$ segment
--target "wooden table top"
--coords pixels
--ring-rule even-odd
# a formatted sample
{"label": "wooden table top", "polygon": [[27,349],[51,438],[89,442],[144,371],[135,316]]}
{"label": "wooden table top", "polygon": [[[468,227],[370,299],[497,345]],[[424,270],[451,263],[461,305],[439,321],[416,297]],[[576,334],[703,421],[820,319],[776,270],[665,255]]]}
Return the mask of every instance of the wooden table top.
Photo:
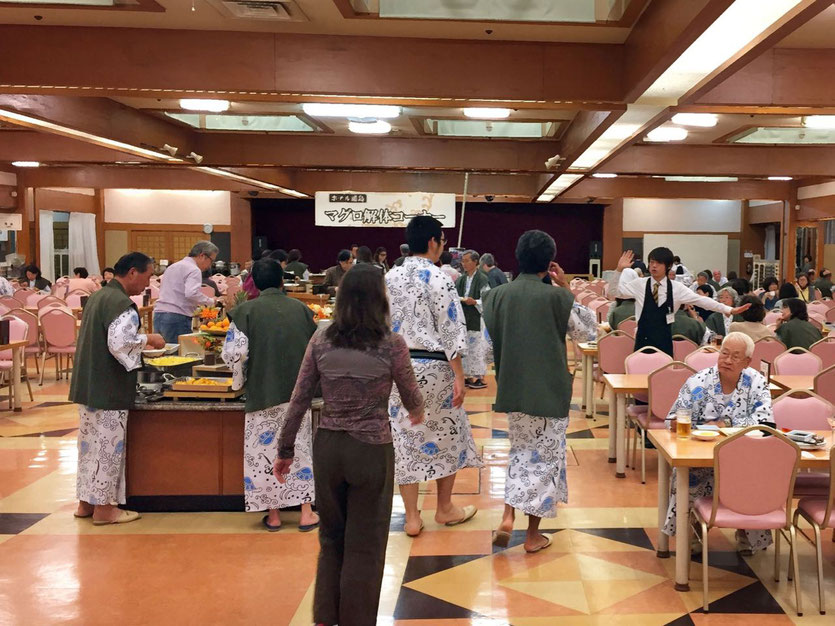
{"label": "wooden table top", "polygon": [[615,393],[634,393],[648,390],[648,374],[604,374],[603,377],[606,382]]}
{"label": "wooden table top", "polygon": [[6,344],[0,345],[0,350],[16,349],[17,348],[25,347],[29,344],[27,340],[20,340],[16,341],[12,341]]}
{"label": "wooden table top", "polygon": [[[713,467],[713,449],[718,442],[727,438],[722,434],[713,441],[702,441],[694,439],[678,439],[675,433],[664,429],[654,429],[647,431],[650,439],[669,464],[674,467]],[[831,431],[813,431],[818,435],[823,437],[827,442],[825,449],[802,451],[800,462],[800,468],[829,469],[829,457],[833,443]]]}
{"label": "wooden table top", "polygon": [[806,375],[772,375],[770,381],[784,390],[797,389],[812,390],[814,386],[814,376]]}
{"label": "wooden table top", "polygon": [[598,355],[598,348],[597,344],[591,344],[587,342],[577,343],[578,348],[581,352],[586,355]]}

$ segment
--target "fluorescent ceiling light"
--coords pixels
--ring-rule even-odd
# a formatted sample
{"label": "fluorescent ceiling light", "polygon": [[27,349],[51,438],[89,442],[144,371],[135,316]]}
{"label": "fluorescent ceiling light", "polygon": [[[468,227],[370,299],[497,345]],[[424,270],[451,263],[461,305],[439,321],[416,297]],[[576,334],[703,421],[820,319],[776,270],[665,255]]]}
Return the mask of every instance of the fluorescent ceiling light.
{"label": "fluorescent ceiling light", "polygon": [[535,200],[538,202],[550,202],[555,198],[554,194],[543,193]]}
{"label": "fluorescent ceiling light", "polygon": [[803,125],[808,128],[821,129],[835,129],[835,115],[814,115],[810,116],[803,117]]}
{"label": "fluorescent ceiling light", "polygon": [[227,111],[230,107],[230,102],[226,100],[202,99],[180,99],[179,102],[180,108],[187,110],[196,111],[214,112],[217,113]]}
{"label": "fluorescent ceiling light", "polygon": [[614,173],[595,173],[591,175],[594,178],[606,179],[610,179],[617,178],[618,175]]}
{"label": "fluorescent ceiling light", "polygon": [[688,132],[685,128],[666,126],[662,126],[652,130],[646,135],[645,140],[652,142],[661,142],[680,141],[684,139],[688,136]]}
{"label": "fluorescent ceiling light", "polygon": [[789,176],[769,176],[768,179],[770,181],[789,181],[793,180],[793,177]]}
{"label": "fluorescent ceiling light", "polygon": [[40,162],[36,161],[14,161],[10,164],[13,166],[23,168],[35,168],[40,167]]}
{"label": "fluorescent ceiling light", "polygon": [[562,174],[555,180],[549,186],[544,192],[547,193],[559,194],[584,176],[580,174]]}
{"label": "fluorescent ceiling light", "polygon": [[285,187],[239,174],[225,169],[205,166],[195,168],[195,169],[206,173],[239,181],[254,186],[275,191],[298,198],[308,198],[307,194]]}
{"label": "fluorescent ceiling light", "polygon": [[708,113],[677,113],[672,118],[672,123],[684,126],[699,127],[715,127],[718,123],[718,117],[716,114]]}
{"label": "fluorescent ceiling light", "polygon": [[640,128],[640,124],[623,123],[619,121],[613,124],[601,135],[601,139],[622,140],[632,137]]}
{"label": "fluorescent ceiling light", "polygon": [[327,103],[304,103],[302,106],[304,112],[309,115],[316,117],[372,118],[379,119],[387,119],[399,117],[402,110],[400,106],[386,105],[351,104]]}
{"label": "fluorescent ceiling light", "polygon": [[735,177],[707,176],[663,176],[664,179],[669,182],[706,182],[710,183],[719,182],[737,182],[739,178]]}
{"label": "fluorescent ceiling light", "polygon": [[550,122],[524,122],[480,120],[430,120],[429,121],[438,136],[469,137],[531,138],[541,138],[553,135],[558,123]]}
{"label": "fluorescent ceiling light", "polygon": [[183,159],[118,141],[96,135],[29,116],[5,109],[0,109],[0,121],[5,121],[27,127],[35,128],[56,134],[86,141],[105,147],[160,161],[183,163]]}
{"label": "fluorescent ceiling light", "polygon": [[504,119],[510,116],[511,109],[505,108],[479,107],[469,107],[463,109],[463,112],[466,117],[481,119]]}
{"label": "fluorescent ceiling light", "polygon": [[377,121],[369,122],[349,121],[349,130],[354,133],[361,134],[385,134],[391,132],[391,124],[381,120],[375,120]]}
{"label": "fluorescent ceiling light", "polygon": [[835,129],[796,127],[758,127],[744,131],[730,140],[730,143],[766,145],[772,144],[804,145],[835,144]]}

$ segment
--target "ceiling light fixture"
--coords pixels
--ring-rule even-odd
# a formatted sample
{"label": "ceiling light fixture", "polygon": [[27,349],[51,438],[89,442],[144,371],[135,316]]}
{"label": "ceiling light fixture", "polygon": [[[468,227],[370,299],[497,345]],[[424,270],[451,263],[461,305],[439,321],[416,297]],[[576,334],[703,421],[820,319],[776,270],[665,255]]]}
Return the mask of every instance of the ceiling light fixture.
{"label": "ceiling light fixture", "polygon": [[179,104],[180,108],[186,110],[219,113],[229,110],[230,106],[230,102],[226,100],[202,99],[180,99]]}
{"label": "ceiling light fixture", "polygon": [[551,194],[543,193],[538,197],[536,201],[539,202],[550,202],[555,198],[555,194]]}
{"label": "ceiling light fixture", "polygon": [[467,118],[484,119],[505,119],[509,117],[511,113],[511,109],[506,108],[484,107],[469,107],[467,108],[463,108],[463,113]]}
{"label": "ceiling light fixture", "polygon": [[35,168],[40,167],[40,162],[36,161],[14,161],[10,164],[13,166],[23,168]]}
{"label": "ceiling light fixture", "polygon": [[715,127],[718,123],[718,117],[716,114],[708,113],[678,113],[672,116],[672,123],[684,126],[699,127],[706,127],[704,128]]}
{"label": "ceiling light fixture", "polygon": [[619,176],[617,174],[613,173],[593,173],[592,176],[593,178],[606,179],[611,179],[616,178]]}
{"label": "ceiling light fixture", "polygon": [[[574,183],[583,178],[583,174],[562,174],[555,179],[543,193],[536,200],[541,202],[548,201],[561,193],[574,184]],[[544,199],[548,197],[549,195],[551,199]]]}
{"label": "ceiling light fixture", "polygon": [[298,198],[306,198],[310,196],[298,191],[278,185],[239,174],[225,169],[205,166],[195,168],[195,169],[212,175],[219,176],[239,181],[249,185],[278,192]]}
{"label": "ceiling light fixture", "polygon": [[646,135],[645,140],[652,142],[661,142],[680,141],[685,139],[688,135],[688,131],[684,128],[668,126],[662,126],[652,130]]}
{"label": "ceiling light fixture", "polygon": [[391,124],[382,120],[376,120],[368,122],[350,120],[349,123],[349,130],[354,133],[361,134],[388,134],[391,130]]}
{"label": "ceiling light fixture", "polygon": [[182,159],[123,142],[114,140],[43,120],[6,109],[0,109],[0,121],[4,121],[29,128],[33,128],[63,136],[83,140],[104,147],[159,161],[182,163]]}
{"label": "ceiling light fixture", "polygon": [[793,180],[793,177],[789,176],[769,176],[768,179],[770,181],[789,181]]}
{"label": "ceiling light fixture", "polygon": [[703,182],[707,183],[730,182],[738,182],[738,177],[707,176],[663,176],[664,180],[668,182]]}
{"label": "ceiling light fixture", "polygon": [[835,129],[835,115],[813,115],[803,117],[803,126],[807,128],[822,129]]}
{"label": "ceiling light fixture", "polygon": [[186,156],[186,158],[192,160],[197,164],[199,165],[204,159],[204,157],[192,151],[191,153]]}
{"label": "ceiling light fixture", "polygon": [[165,143],[162,148],[162,151],[166,152],[173,157],[174,155],[175,157],[178,151],[178,148],[169,144]]}
{"label": "ceiling light fixture", "polygon": [[387,119],[399,117],[402,109],[400,106],[388,105],[349,104],[329,103],[303,103],[302,108],[305,113],[314,117],[331,117]]}

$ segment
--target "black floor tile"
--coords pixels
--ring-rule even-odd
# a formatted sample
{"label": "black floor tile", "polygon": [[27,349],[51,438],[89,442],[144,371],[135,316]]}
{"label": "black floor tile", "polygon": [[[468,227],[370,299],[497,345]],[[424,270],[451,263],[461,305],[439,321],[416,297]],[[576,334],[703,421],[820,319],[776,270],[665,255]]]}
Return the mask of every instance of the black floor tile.
{"label": "black floor tile", "polygon": [[401,587],[393,617],[400,620],[427,620],[426,624],[431,624],[431,620],[458,619],[474,619],[484,617],[479,614],[462,607],[405,587]]}
{"label": "black floor tile", "polygon": [[496,429],[492,429],[492,438],[497,439],[507,439],[509,436],[507,432],[505,431],[500,430]]}
{"label": "black floor tile", "polygon": [[[709,604],[710,613],[737,614],[785,614],[782,608],[761,582],[758,580],[747,586]],[[704,613],[702,608],[693,613]]]}
{"label": "black floor tile", "polygon": [[686,614],[666,624],[665,626],[696,626],[689,614]]}
{"label": "black floor tile", "polygon": [[616,541],[637,547],[643,548],[654,551],[653,545],[644,529],[640,528],[605,528],[601,529],[579,528],[575,531],[581,532]]}
{"label": "black floor tile", "polygon": [[566,439],[591,439],[595,438],[593,434],[589,428],[584,430],[578,431],[566,434]]}
{"label": "black floor tile", "polygon": [[63,437],[69,434],[76,432],[79,428],[71,428],[67,429],[48,431],[44,431],[36,433],[32,433],[21,435],[17,435],[14,437],[38,437],[42,436],[47,437]]}
{"label": "black floor tile", "polygon": [[431,555],[427,556],[409,556],[403,578],[403,583],[407,583],[463,564],[483,557],[488,555]]}
{"label": "black floor tile", "polygon": [[17,534],[28,528],[47,516],[49,514],[15,513],[0,513],[0,534]]}

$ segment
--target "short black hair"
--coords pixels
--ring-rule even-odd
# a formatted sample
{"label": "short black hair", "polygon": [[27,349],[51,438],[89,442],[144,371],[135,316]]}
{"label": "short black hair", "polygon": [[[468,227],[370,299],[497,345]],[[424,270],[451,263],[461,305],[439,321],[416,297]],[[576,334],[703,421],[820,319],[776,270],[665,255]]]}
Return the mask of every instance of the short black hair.
{"label": "short black hair", "polygon": [[131,252],[124,255],[118,260],[114,266],[114,272],[115,276],[122,277],[126,276],[131,269],[135,269],[138,273],[144,273],[148,270],[148,266],[153,264],[152,258],[140,252]]}
{"label": "short black hair", "polygon": [[778,294],[778,299],[783,300],[783,299],[798,298],[798,294],[796,289],[792,283],[785,282],[780,288]]}
{"label": "short black hair", "polygon": [[700,285],[696,286],[696,291],[700,291],[706,295],[706,296],[713,297],[714,294],[712,286],[708,284]]}
{"label": "short black hair", "polygon": [[667,272],[674,263],[680,263],[679,257],[674,257],[672,252],[669,248],[663,247],[657,247],[650,252],[648,256],[649,261],[655,261],[664,265]]}
{"label": "short black hair", "polygon": [[109,272],[113,274],[115,274],[115,272],[114,268],[110,267],[105,267],[102,271],[102,276],[107,272]]}
{"label": "short black hair", "polygon": [[762,283],[762,289],[768,291],[771,284],[773,284],[779,287],[779,281],[774,276],[770,276],[765,279]]}
{"label": "short black hair", "polygon": [[754,322],[758,323],[762,322],[766,314],[766,310],[762,301],[759,297],[751,295],[743,295],[739,302],[740,306],[747,304],[752,305],[745,311],[743,311],[741,315],[744,321]]}
{"label": "short black hair", "polygon": [[749,294],[752,290],[751,282],[744,278],[735,278],[727,283],[741,296],[747,294]]}
{"label": "short black hair", "polygon": [[342,250],[338,253],[337,260],[340,263],[349,261],[352,257],[351,252],[348,250]]}
{"label": "short black hair", "polygon": [[30,272],[36,275],[36,277],[41,277],[41,272],[40,268],[36,265],[35,264],[31,264],[27,266],[26,266],[24,270],[24,275],[26,272]]}
{"label": "short black hair", "polygon": [[281,249],[277,249],[269,254],[267,258],[271,260],[278,261],[279,263],[288,261],[288,256],[286,252]]}
{"label": "short black hair", "polygon": [[729,271],[726,277],[729,282],[738,278],[737,272],[733,271]]}
{"label": "short black hair", "polygon": [[410,220],[406,228],[406,237],[411,254],[423,254],[428,252],[428,245],[430,240],[434,238],[440,244],[442,237],[442,225],[440,221],[430,216],[418,215]]}
{"label": "short black hair", "polygon": [[365,246],[360,246],[357,251],[356,257],[358,262],[367,263],[371,263],[373,260],[372,253],[369,247]]}
{"label": "short black hair", "polygon": [[298,249],[291,249],[288,253],[287,260],[291,262],[299,261],[302,257],[301,251]]}
{"label": "short black hair", "polygon": [[556,245],[554,239],[544,231],[538,230],[529,230],[522,234],[518,240],[515,253],[519,266],[520,273],[531,274],[537,274],[548,270],[550,264],[556,256]]}
{"label": "short black hair", "polygon": [[808,315],[807,306],[805,302],[798,298],[789,298],[783,304],[783,306],[788,308],[790,312],[790,317],[806,321],[808,321]]}
{"label": "short black hair", "polygon": [[279,262],[273,259],[263,259],[254,263],[251,269],[254,285],[261,291],[271,288],[280,288],[283,284],[283,270]]}
{"label": "short black hair", "polygon": [[73,269],[73,270],[74,275],[78,275],[81,278],[88,278],[89,274],[88,270],[84,267],[77,267]]}
{"label": "short black hair", "polygon": [[442,265],[446,265],[451,264],[451,263],[453,259],[452,254],[448,251],[445,250],[441,255],[440,258],[440,262]]}

